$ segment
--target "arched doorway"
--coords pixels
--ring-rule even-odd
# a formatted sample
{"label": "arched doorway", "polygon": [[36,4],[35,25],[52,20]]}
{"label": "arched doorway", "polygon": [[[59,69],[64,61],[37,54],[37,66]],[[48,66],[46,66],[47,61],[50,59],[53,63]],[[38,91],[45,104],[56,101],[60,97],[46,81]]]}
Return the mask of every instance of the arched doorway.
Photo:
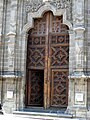
{"label": "arched doorway", "polygon": [[27,59],[26,74],[27,72],[26,81],[26,106],[36,106],[49,107],[53,106],[54,107],[67,107],[68,101],[68,83],[69,63],[69,39],[68,28],[67,26],[63,24],[63,16],[54,16],[52,12],[46,12],[43,16],[42,18],[34,19],[34,28],[30,29],[28,33],[27,52]]}

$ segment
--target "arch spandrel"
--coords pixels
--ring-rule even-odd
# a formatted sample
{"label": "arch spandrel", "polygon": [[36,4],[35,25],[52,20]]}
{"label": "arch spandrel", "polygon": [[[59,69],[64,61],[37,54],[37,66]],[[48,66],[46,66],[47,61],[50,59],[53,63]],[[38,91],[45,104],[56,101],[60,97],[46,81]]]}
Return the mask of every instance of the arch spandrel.
{"label": "arch spandrel", "polygon": [[50,11],[54,12],[53,13],[53,15],[58,16],[63,15],[63,24],[65,24],[70,28],[68,29],[72,29],[72,24],[66,19],[67,17],[66,13],[66,9],[58,9],[52,5],[48,2],[44,2],[46,3],[40,7],[37,11],[33,12],[28,12],[27,22],[24,26],[22,32],[23,33],[29,32],[27,31],[30,30],[32,27],[33,29],[33,19],[36,18],[41,18],[45,12]]}

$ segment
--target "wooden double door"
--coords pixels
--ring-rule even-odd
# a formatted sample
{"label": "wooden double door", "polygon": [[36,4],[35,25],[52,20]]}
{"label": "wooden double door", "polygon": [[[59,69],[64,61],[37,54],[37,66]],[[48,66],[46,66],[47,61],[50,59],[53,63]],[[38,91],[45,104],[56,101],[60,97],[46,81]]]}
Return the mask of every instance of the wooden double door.
{"label": "wooden double door", "polygon": [[27,58],[26,75],[27,73],[26,80],[26,106],[41,106],[47,108],[52,106],[55,107],[66,107],[68,103],[68,83],[69,63],[69,39],[68,28],[67,26],[63,24],[63,16],[54,16],[52,12],[46,12],[43,16],[42,18],[34,19],[34,26],[33,28],[29,30],[28,34],[27,51]]}

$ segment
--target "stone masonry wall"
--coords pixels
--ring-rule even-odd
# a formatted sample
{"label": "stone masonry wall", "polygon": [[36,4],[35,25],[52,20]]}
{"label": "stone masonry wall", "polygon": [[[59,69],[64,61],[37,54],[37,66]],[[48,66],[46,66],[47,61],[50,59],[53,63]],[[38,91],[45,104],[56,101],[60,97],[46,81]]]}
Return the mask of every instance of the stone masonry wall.
{"label": "stone masonry wall", "polygon": [[[0,69],[1,73],[0,86],[0,100],[3,104],[3,106],[6,112],[10,113],[14,110],[16,110],[20,109],[24,107],[25,93],[26,68],[27,38],[27,33],[28,31],[33,25],[32,19],[35,17],[36,18],[41,17],[41,10],[43,14],[45,11],[52,10],[53,13],[59,15],[63,14],[64,19],[63,22],[67,24],[70,28],[69,32],[70,38],[69,59],[69,73],[70,73],[69,77],[73,75],[74,73],[74,78],[76,74],[76,78],[74,79],[69,78],[69,102],[68,106],[72,108],[76,107],[77,109],[81,107],[81,106],[86,107],[87,91],[87,83],[84,78],[81,78],[77,79],[78,77],[76,71],[81,72],[86,71],[86,67],[89,72],[90,66],[90,53],[89,42],[90,34],[89,36],[90,31],[89,24],[89,15],[90,11],[89,9],[90,5],[89,1],[86,0],[85,7],[85,20],[84,17],[84,0],[67,0],[63,2],[63,0],[57,1],[59,0],[52,0],[48,2],[48,0],[44,4],[43,0],[37,0],[37,4],[34,4],[35,0],[32,0],[32,2],[24,0],[1,0],[0,2],[2,7],[0,7],[0,13],[3,13],[0,20]],[[75,95],[78,91],[82,93],[84,95],[84,99],[82,103],[75,101]],[[85,30],[84,31],[86,25],[87,28],[86,31],[86,34],[84,34]],[[11,94],[11,98],[7,95]],[[70,1],[72,1],[72,5],[71,3]],[[29,6],[32,5],[31,7]],[[42,8],[43,5],[43,10]],[[65,12],[66,9],[66,14]],[[76,49],[78,48],[79,50]],[[83,76],[78,76],[81,77]],[[40,8],[40,12],[39,11]]]}
{"label": "stone masonry wall", "polygon": [[[23,46],[24,43],[22,42],[21,33],[24,23],[23,24],[24,14],[24,1],[16,0],[1,0],[0,2],[0,6],[3,6],[1,7],[0,8],[0,12],[2,16],[0,16],[1,17],[0,22],[0,77],[0,101],[3,105],[4,108],[6,112],[11,113],[12,113],[12,111],[22,107],[23,102],[24,104],[23,98],[24,92],[23,90],[25,86],[25,83],[23,88],[23,80],[21,81],[24,71],[24,67],[23,69],[24,62],[21,62],[25,59],[22,55],[22,52],[24,55],[25,51],[24,53],[25,50]],[[9,94],[12,94],[10,99],[8,96],[9,92],[12,92]],[[22,64],[22,68],[21,66]],[[21,93],[22,91],[22,95]]]}
{"label": "stone masonry wall", "polygon": [[[85,33],[86,37],[85,35],[87,43],[86,45],[88,46],[86,46],[87,56],[87,72],[90,77],[90,2],[89,0],[86,1],[85,12],[85,21],[86,31],[86,35]],[[87,107],[89,111],[90,109],[90,78],[88,80],[87,93],[88,93],[87,96]]]}

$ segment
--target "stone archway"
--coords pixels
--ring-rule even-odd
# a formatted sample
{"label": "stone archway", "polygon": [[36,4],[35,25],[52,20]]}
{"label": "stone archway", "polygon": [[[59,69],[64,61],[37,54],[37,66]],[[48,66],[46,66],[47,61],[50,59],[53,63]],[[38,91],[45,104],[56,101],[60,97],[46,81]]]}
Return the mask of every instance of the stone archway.
{"label": "stone archway", "polygon": [[[63,15],[63,24],[67,25],[69,27],[69,31],[72,31],[72,25],[67,19],[67,13],[66,15],[67,11],[66,13],[67,9],[65,8],[63,8],[63,9],[59,7],[58,9],[56,5],[56,7],[52,5],[48,2],[45,2],[45,4],[43,6],[39,7],[40,8],[36,11],[34,12],[30,11],[32,12],[28,12],[27,17],[27,23],[25,24],[21,33],[21,39],[23,40],[22,43],[23,48],[22,55],[24,58],[22,61],[22,69],[24,74],[23,75],[23,87],[27,85],[25,84],[26,82],[26,61],[27,45],[27,41],[28,31],[33,28],[34,25],[33,22],[34,24],[33,19],[36,18],[41,18],[45,12],[50,11],[52,11],[55,16],[59,16]],[[69,48],[72,48],[73,47],[72,43],[73,45],[73,42],[71,42],[73,38],[73,36],[72,32],[69,32],[69,42],[70,40],[69,44]],[[25,92],[24,90],[26,89],[22,89],[22,94],[23,92],[22,97],[24,99],[22,99],[21,103],[22,109],[25,105]],[[46,101],[47,98],[44,97],[44,100],[45,106],[43,107],[47,108],[45,107],[50,107],[50,101],[49,99],[47,100],[47,104]],[[72,63],[73,62],[69,61],[70,65],[69,63],[69,68],[71,71],[72,65],[71,67]],[[70,51],[72,49],[69,49],[69,59],[71,59],[71,55],[72,55]],[[68,99],[70,99],[70,97],[68,94]],[[67,93],[70,93],[70,89],[69,87],[69,92]],[[50,95],[48,93],[48,97],[49,98]],[[68,5],[70,5],[69,3]],[[49,89],[48,90],[49,92]]]}
{"label": "stone archway", "polygon": [[[27,52],[27,65],[26,69],[27,73],[26,81],[26,105],[29,106],[42,106],[46,108],[47,106],[52,107],[67,107],[68,103],[68,85],[69,65],[69,40],[68,27],[64,24],[62,23],[63,19],[63,16],[55,16],[49,11],[44,14],[42,18],[34,19],[34,28],[32,29],[28,32],[29,36],[28,35],[28,40],[27,47],[28,45]],[[48,102],[49,100],[49,104]]]}

